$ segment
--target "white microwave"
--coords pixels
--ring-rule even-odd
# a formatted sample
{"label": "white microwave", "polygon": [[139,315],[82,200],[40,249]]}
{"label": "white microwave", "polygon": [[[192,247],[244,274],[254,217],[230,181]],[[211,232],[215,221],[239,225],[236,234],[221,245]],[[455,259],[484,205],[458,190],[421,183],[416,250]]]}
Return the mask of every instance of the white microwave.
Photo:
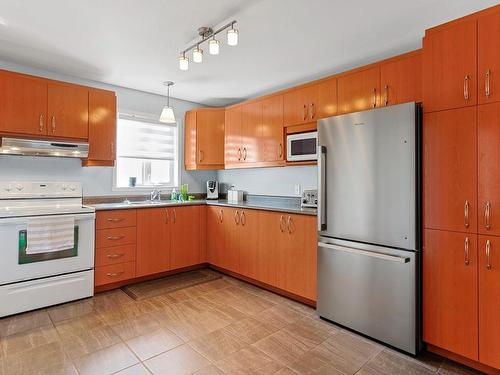
{"label": "white microwave", "polygon": [[308,161],[317,160],[317,132],[306,132],[308,133],[291,134],[287,136],[287,161]]}

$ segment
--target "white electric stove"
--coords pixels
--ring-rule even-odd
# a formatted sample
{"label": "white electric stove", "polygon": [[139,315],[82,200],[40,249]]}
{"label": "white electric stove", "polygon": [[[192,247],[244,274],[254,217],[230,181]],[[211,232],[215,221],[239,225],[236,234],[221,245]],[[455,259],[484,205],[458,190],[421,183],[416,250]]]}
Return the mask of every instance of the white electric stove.
{"label": "white electric stove", "polygon": [[[0,181],[0,317],[74,300],[92,296],[94,285],[94,269],[95,213],[94,208],[83,206],[82,201],[82,188],[79,182],[23,182]],[[55,216],[73,216],[75,221],[74,234],[74,248],[66,250],[36,254],[26,254],[27,236],[27,224],[31,218],[41,219]]]}

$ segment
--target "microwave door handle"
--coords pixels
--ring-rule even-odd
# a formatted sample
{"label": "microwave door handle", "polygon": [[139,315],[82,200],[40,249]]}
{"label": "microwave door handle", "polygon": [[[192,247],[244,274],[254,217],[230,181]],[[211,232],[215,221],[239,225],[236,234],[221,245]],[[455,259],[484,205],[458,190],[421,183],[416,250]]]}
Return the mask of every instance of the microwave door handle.
{"label": "microwave door handle", "polygon": [[318,145],[318,158],[317,162],[318,170],[318,204],[317,215],[318,231],[322,231],[326,229],[326,218],[325,205],[326,199],[325,195],[326,183],[326,147]]}

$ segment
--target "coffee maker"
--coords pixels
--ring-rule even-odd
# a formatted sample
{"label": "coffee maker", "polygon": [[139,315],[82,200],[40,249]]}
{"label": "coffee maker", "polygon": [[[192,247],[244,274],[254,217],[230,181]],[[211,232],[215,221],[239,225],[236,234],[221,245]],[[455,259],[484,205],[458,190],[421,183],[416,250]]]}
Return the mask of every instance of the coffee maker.
{"label": "coffee maker", "polygon": [[207,199],[218,199],[219,197],[219,184],[217,181],[213,180],[208,180],[207,183]]}

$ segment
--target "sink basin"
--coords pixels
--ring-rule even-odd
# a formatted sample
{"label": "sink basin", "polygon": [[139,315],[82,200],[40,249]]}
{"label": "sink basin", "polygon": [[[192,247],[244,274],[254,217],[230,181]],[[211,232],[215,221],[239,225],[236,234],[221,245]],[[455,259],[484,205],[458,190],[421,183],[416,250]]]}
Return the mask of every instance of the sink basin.
{"label": "sink basin", "polygon": [[164,204],[170,202],[168,201],[155,201],[147,200],[145,201],[134,201],[127,203],[130,205],[149,205]]}

